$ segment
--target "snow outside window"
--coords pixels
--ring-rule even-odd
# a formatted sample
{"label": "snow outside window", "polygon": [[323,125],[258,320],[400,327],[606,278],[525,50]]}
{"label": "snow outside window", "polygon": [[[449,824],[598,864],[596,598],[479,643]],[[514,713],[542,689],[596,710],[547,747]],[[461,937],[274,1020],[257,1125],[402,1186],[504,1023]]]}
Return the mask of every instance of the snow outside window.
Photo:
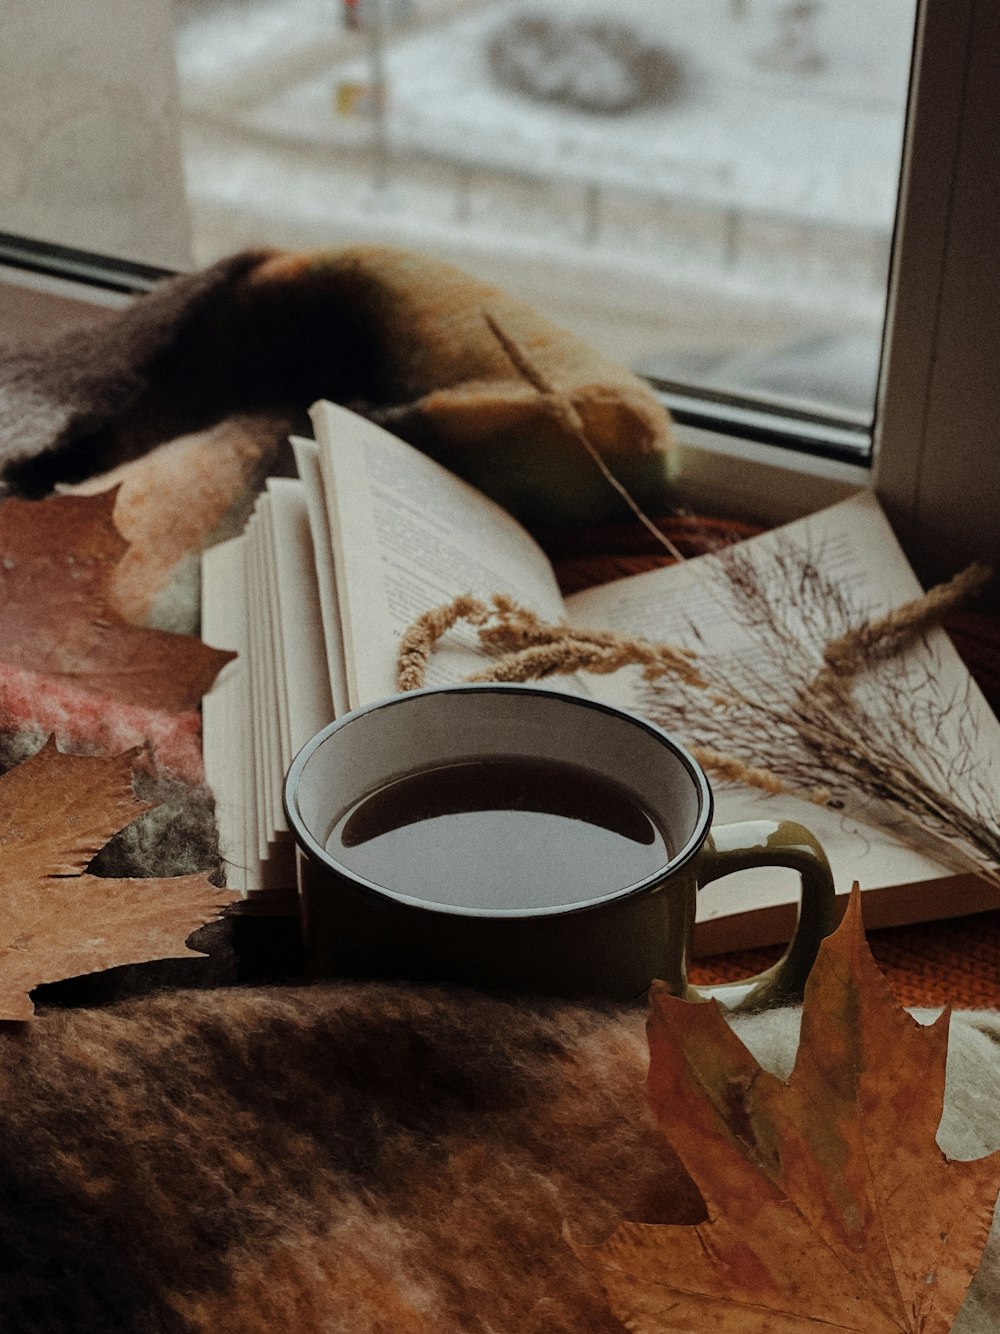
{"label": "snow outside window", "polygon": [[872,420],[913,39],[914,0],[631,0],[623,7],[578,0],[174,0],[185,162],[197,260],[207,261],[244,243],[337,244],[367,238],[426,249],[506,285],[641,372],[709,390],[763,396],[869,427]]}
{"label": "snow outside window", "polygon": [[1000,118],[1000,9],[993,0],[633,0],[613,11],[594,0],[203,0],[34,0],[0,8],[0,278],[106,302],[246,243],[333,246],[365,239],[421,247],[508,286],[623,361],[658,376],[680,429],[682,484],[695,501],[774,523],[817,508],[855,486],[874,486],[926,583],[976,556],[1000,567],[1000,404],[995,377],[1000,318],[993,237],[1000,233],[1000,181],[994,129]]}

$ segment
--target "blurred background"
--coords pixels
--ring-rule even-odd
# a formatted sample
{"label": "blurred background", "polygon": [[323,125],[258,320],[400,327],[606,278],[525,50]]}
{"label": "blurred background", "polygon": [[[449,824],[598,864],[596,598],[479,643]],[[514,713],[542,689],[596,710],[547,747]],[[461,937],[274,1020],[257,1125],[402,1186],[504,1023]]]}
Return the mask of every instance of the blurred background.
{"label": "blurred background", "polygon": [[635,369],[710,397],[728,394],[832,416],[864,428],[872,421],[913,40],[915,0],[635,0],[616,8],[586,0],[146,0],[35,0],[0,12],[0,229],[173,268],[202,264],[244,245],[333,246],[367,240],[417,247],[499,282]]}
{"label": "blurred background", "polygon": [[770,394],[871,420],[913,37],[914,0],[633,0],[620,8],[579,0],[190,0],[175,0],[184,157],[196,257],[200,262],[261,237],[296,246],[369,238],[428,249],[515,289],[637,370],[709,388]]}

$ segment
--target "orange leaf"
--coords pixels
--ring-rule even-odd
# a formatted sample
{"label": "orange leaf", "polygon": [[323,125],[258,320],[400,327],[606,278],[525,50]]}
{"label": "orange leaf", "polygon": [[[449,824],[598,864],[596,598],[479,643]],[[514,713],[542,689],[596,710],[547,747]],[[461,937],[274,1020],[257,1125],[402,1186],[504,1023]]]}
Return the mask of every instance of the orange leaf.
{"label": "orange leaf", "polygon": [[92,496],[55,496],[39,501],[6,500],[0,507],[0,658],[17,667],[67,678],[83,687],[146,707],[175,711],[194,709],[232,653],[208,647],[197,638],[128,624],[108,609],[108,585],[129,547],[113,524],[115,490]]}
{"label": "orange leaf", "polygon": [[37,985],[121,965],[188,954],[184,942],[191,932],[214,918],[237,894],[216,888],[200,873],[165,879],[109,879],[80,873],[111,836],[149,808],[133,796],[131,781],[132,752],[110,757],[64,755],[50,741],[35,755],[0,778],[0,1020],[29,1019],[34,1009],[27,993]]}
{"label": "orange leaf", "polygon": [[924,1028],[899,1007],[873,960],[863,936],[857,887],[844,921],[824,943],[806,990],[797,1062],[787,1083],[764,1071],[728,1026],[718,1005],[684,1002],[659,989],[651,996],[649,1098],[666,1136],[703,1194],[709,1219],[696,1227],[623,1224],[603,1246],[576,1251],[601,1282],[616,1314],[633,1334],[712,1330],[724,1334],[804,1334],[810,1330],[942,1334],[950,1329],[985,1245],[1000,1184],[1000,1152],[972,1162],[950,1161],[934,1140],[943,1108],[949,1015]]}

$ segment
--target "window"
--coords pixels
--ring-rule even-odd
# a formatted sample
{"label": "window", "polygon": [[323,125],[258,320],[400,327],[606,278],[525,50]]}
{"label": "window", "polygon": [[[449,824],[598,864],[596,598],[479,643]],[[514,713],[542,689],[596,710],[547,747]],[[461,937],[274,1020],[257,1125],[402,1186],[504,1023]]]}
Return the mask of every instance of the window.
{"label": "window", "polygon": [[[49,212],[42,221],[25,209],[23,125],[7,133],[0,168],[0,226],[72,248],[30,256],[16,236],[7,245],[8,262],[95,276],[108,253],[134,262],[117,268],[118,285],[140,288],[156,274],[133,261],[169,268],[202,261],[250,239],[293,245],[356,239],[365,225],[376,237],[437,250],[524,293],[625,361],[671,381],[668,399],[683,430],[685,482],[693,495],[779,519],[872,478],[930,572],[969,549],[985,555],[995,537],[997,412],[990,381],[998,344],[996,276],[981,238],[997,234],[997,168],[987,142],[999,98],[989,59],[998,46],[997,14],[985,0],[922,0],[918,10],[904,172],[885,338],[879,356],[881,313],[913,22],[912,0],[886,0],[880,5],[759,0],[651,0],[628,7],[631,38],[594,32],[596,4],[536,5],[553,23],[580,20],[560,41],[610,43],[601,79],[562,92],[572,98],[621,97],[623,56],[658,50],[660,94],[679,111],[708,68],[758,92],[810,87],[826,96],[827,120],[852,126],[836,175],[856,169],[866,226],[818,213],[819,169],[789,204],[774,187],[769,219],[731,208],[737,173],[707,152],[692,177],[693,154],[659,150],[674,202],[650,176],[650,144],[618,117],[539,102],[546,127],[576,125],[560,142],[575,170],[551,165],[532,173],[522,148],[531,121],[508,122],[487,156],[468,145],[496,109],[459,87],[461,68],[448,69],[442,33],[470,42],[511,81],[554,78],[542,30],[516,30],[524,5],[429,0],[362,0],[334,21],[330,0],[176,0],[181,116],[174,102],[166,2],[129,8],[117,48],[94,30],[98,10],[115,16],[122,0],[93,0],[68,12],[84,28],[66,79],[67,39],[50,54],[48,84],[25,55],[46,36],[43,3],[1,20],[6,118],[35,114],[56,81],[85,112],[94,80],[116,88],[111,111],[99,101],[70,135],[64,125],[31,160]],[[392,154],[391,124],[377,114],[380,79],[406,116],[406,153]],[[874,111],[856,104],[862,80],[875,71],[882,130],[869,133]],[[615,173],[604,187],[578,166],[608,155],[616,134]],[[832,25],[858,8],[843,51],[832,61]],[[710,10],[718,29],[735,35],[723,51],[708,49],[703,32]],[[187,164],[192,232],[182,206],[180,125]],[[428,78],[451,89],[449,108],[425,95]],[[627,124],[648,128],[658,112],[641,105]],[[669,11],[687,20],[669,33],[653,19]],[[712,252],[714,296],[706,295],[705,256]],[[299,213],[287,212],[291,179],[298,182]],[[109,197],[98,185],[105,167],[117,184]],[[798,284],[799,304],[773,294]],[[110,127],[116,147],[112,157],[99,146]],[[277,160],[291,173],[270,189]],[[542,245],[561,228],[572,244]],[[246,210],[250,196],[265,200],[257,218]],[[807,139],[787,104],[782,115]],[[594,291],[607,297],[595,316]]]}
{"label": "window", "polygon": [[756,399],[831,423],[827,444],[846,458],[866,455],[872,423],[913,38],[914,0],[635,0],[614,12],[592,0],[339,0],[177,0],[178,67],[186,166],[196,254],[207,260],[243,241],[334,243],[360,236],[428,249],[514,289],[633,368],[670,384],[677,407],[704,417],[704,398]]}

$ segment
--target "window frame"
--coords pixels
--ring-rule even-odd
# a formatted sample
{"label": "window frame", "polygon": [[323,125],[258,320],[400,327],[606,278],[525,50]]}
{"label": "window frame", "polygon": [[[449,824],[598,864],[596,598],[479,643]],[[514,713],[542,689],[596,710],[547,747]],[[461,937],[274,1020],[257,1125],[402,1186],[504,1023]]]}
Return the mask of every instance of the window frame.
{"label": "window frame", "polygon": [[[1000,566],[1000,275],[995,251],[1000,235],[1000,167],[993,133],[1000,117],[1000,88],[995,56],[1000,47],[1000,7],[991,0],[924,0],[919,9],[912,92],[904,144],[903,177],[891,274],[874,443],[873,483],[919,573],[927,582],[949,576],[974,558]],[[990,604],[1000,607],[995,585]]]}
{"label": "window frame", "polygon": [[[859,465],[680,424],[680,481],[698,504],[717,497],[717,505],[764,522],[782,522],[844,497],[857,487],[873,486],[924,583],[946,578],[974,559],[1000,567],[1000,274],[994,250],[983,238],[1000,238],[1000,163],[991,131],[1000,120],[1000,79],[996,78],[995,52],[1000,49],[1000,7],[987,0],[921,0],[917,7],[914,52],[870,463]],[[1000,608],[995,585],[985,605]]]}

